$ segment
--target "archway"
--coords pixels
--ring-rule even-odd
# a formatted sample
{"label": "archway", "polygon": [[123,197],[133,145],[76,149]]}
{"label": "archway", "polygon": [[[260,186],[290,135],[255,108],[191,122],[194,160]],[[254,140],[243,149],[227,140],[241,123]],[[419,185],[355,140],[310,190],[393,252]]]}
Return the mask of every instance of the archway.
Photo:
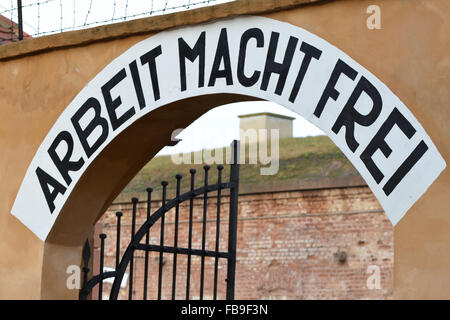
{"label": "archway", "polygon": [[[248,159],[240,165],[238,232],[235,297],[239,299],[310,299],[315,297],[336,299],[382,299],[392,296],[393,276],[393,227],[367,186],[347,160],[326,136],[303,137],[305,121],[283,107],[269,102],[244,102],[214,108],[193,123],[177,137],[183,139],[175,146],[167,147],[150,161],[133,179],[115,200],[96,224],[94,239],[95,253],[100,251],[99,234],[104,234],[104,267],[111,271],[115,269],[116,248],[117,212],[122,212],[122,232],[124,239],[129,239],[133,206],[130,199],[138,197],[136,225],[141,226],[146,219],[147,197],[146,187],[152,187],[151,206],[154,210],[161,205],[161,181],[167,180],[171,196],[175,196],[177,183],[176,174],[182,174],[182,192],[189,190],[190,168],[197,169],[195,185],[202,185],[205,162],[212,167],[209,176],[210,184],[217,180],[216,164],[224,162],[212,162],[228,142],[239,137],[239,115],[247,114],[240,128],[252,128],[248,133],[257,132],[260,127],[285,128],[293,121],[293,137],[282,135],[268,147],[267,156],[259,155],[250,164]],[[129,297],[129,284],[133,283],[134,300],[143,299],[146,269],[148,282],[148,299],[156,299],[159,277],[158,253],[154,251],[147,268],[144,253],[137,251],[132,280],[128,277],[121,288],[121,298]],[[208,198],[207,242],[209,250],[215,250],[216,210],[217,198],[212,194]],[[178,232],[178,247],[187,248],[189,244],[189,204],[180,208]],[[164,261],[163,299],[170,299],[172,294],[173,254],[165,254]],[[184,299],[187,279],[187,257],[178,258],[176,294],[177,299]],[[370,291],[366,285],[368,266],[379,267],[382,278],[379,289]],[[164,245],[174,245],[175,225],[175,211],[166,216]],[[193,272],[190,268],[193,277],[191,295],[194,300],[199,298],[201,266],[198,259]],[[196,216],[193,225],[198,235],[202,233],[203,202],[200,198],[195,204]],[[223,262],[218,283],[218,299],[225,299],[225,273],[227,266]],[[211,273],[204,281],[206,299],[212,299],[215,286]],[[224,196],[221,219],[221,230],[227,230],[228,198]],[[151,243],[157,246],[160,241],[160,225],[151,232]],[[273,113],[298,118],[294,120],[284,119],[282,127],[269,121],[283,120]],[[110,281],[103,286],[103,299],[109,299]],[[344,252],[348,258],[342,261],[337,260],[337,252]],[[93,271],[96,275],[100,271],[97,258]],[[201,246],[201,236],[195,238],[197,249]],[[227,242],[226,231],[219,242],[223,244]],[[268,175],[262,175],[262,167],[270,170]],[[214,271],[213,262],[210,258],[209,271]],[[241,145],[250,139],[243,139],[241,134]],[[121,253],[126,249],[122,240]],[[97,299],[97,291],[92,298]]]}
{"label": "archway", "polygon": [[[192,27],[187,30],[166,31],[136,44],[108,65],[85,87],[65,109],[44,140],[30,165],[11,212],[44,241],[57,220],[65,222],[76,235],[83,230],[74,230],[74,222],[59,215],[61,210],[74,211],[66,201],[75,201],[71,195],[72,189],[79,186],[77,181],[83,179],[92,188],[94,184],[84,171],[93,168],[104,148],[112,148],[120,136],[130,147],[135,139],[124,132],[128,128],[137,130],[133,123],[153,112],[160,112],[167,120],[159,122],[164,126],[154,133],[160,138],[150,144],[166,141],[169,133],[195,119],[179,113],[202,112],[201,105],[212,108],[215,104],[183,101],[217,94],[246,95],[279,103],[314,123],[334,141],[364,178],[384,208],[394,226],[437,177],[446,165],[430,138],[405,105],[376,78],[346,55],[321,39],[298,27],[261,17],[244,17]],[[126,150],[122,145],[101,167],[114,163],[118,155]],[[126,165],[133,172],[144,164],[139,162]],[[148,130],[140,133],[148,143],[152,134]],[[175,117],[184,117],[178,127],[172,127]],[[148,120],[146,127],[154,128],[159,120]],[[58,232],[69,243],[68,232]],[[109,194],[102,185],[99,194]],[[177,103],[179,107],[172,111],[170,106]],[[386,160],[381,160],[377,152],[381,152]],[[78,200],[87,203],[87,195]],[[189,60],[198,66],[187,66]],[[161,135],[156,132],[171,129]],[[97,195],[91,191],[90,196],[95,199]],[[34,209],[34,215],[29,215],[30,208]],[[34,193],[41,188],[42,194]],[[122,159],[127,160],[129,153]]]}
{"label": "archway", "polygon": [[[43,240],[48,238],[45,250],[43,281],[47,280],[54,265],[51,257],[62,258],[58,251],[67,251],[67,256],[75,257],[73,248],[86,234],[88,228],[131,176],[169,140],[171,129],[185,125],[215,105],[218,98],[222,99],[220,104],[246,99],[250,96],[273,101],[293,109],[305,90],[304,102],[296,111],[319,126],[334,140],[364,177],[395,224],[445,168],[445,163],[431,140],[409,110],[378,80],[366,70],[344,54],[324,41],[299,28],[273,20],[253,16],[222,21],[210,25],[190,27],[184,39],[182,30],[167,31],[143,41],[109,64],[73,101],[63,112],[45,139],[28,170],[12,212]],[[168,80],[155,80],[156,59],[168,57],[164,65],[171,66],[171,61],[177,62],[178,46],[186,44],[183,61],[199,59],[200,72],[194,73],[186,72],[186,79],[195,79],[198,88],[187,89],[193,82],[186,81],[184,91],[182,74],[159,73]],[[406,137],[405,141],[390,141],[402,151],[397,159],[381,169],[373,161],[372,156],[380,151],[388,158],[393,148],[384,140],[394,126],[399,127]],[[136,154],[130,160],[130,152],[121,155],[116,151],[134,150],[145,139],[147,147],[149,140],[148,124],[161,119],[167,121],[160,127],[153,126],[155,143],[150,150],[142,150],[140,159]],[[128,76],[128,90],[121,91],[122,101],[133,99],[135,110],[124,109],[119,116],[115,113],[121,105],[116,95],[111,94],[114,87]],[[238,68],[247,66],[235,54],[239,52],[245,57],[245,49],[251,45],[254,50],[263,49],[266,54],[252,56],[250,70],[242,68],[239,80],[239,72],[229,75],[230,66]],[[202,41],[203,28],[206,48],[204,67],[208,70],[202,84]],[[112,185],[108,174],[110,169],[124,173]],[[146,110],[149,95],[163,107],[156,109],[158,104],[153,105],[154,111]],[[96,128],[101,128],[96,140],[90,146],[86,140]],[[366,97],[361,104],[365,112],[354,108],[364,91]],[[83,124],[81,119],[90,109],[93,117]],[[164,56],[158,41],[169,47],[168,56]],[[152,84],[150,91],[146,92],[139,83]],[[354,135],[356,125],[360,125],[365,132]],[[148,69],[147,78],[138,70],[144,66]],[[187,110],[187,118],[177,119],[184,114],[188,106],[193,106],[193,110]],[[64,141],[66,152],[57,149]],[[278,47],[284,53],[278,61]],[[232,30],[240,36],[228,37]],[[414,181],[421,181],[416,187],[410,187]],[[109,107],[100,104],[100,96]],[[95,203],[95,209],[83,210]],[[113,135],[104,134],[105,130],[112,131]],[[397,196],[408,201],[399,202]],[[294,54],[304,59],[294,59]],[[182,32],[182,41],[177,40]],[[29,214],[31,207],[35,214]],[[41,194],[32,191],[42,190]]]}

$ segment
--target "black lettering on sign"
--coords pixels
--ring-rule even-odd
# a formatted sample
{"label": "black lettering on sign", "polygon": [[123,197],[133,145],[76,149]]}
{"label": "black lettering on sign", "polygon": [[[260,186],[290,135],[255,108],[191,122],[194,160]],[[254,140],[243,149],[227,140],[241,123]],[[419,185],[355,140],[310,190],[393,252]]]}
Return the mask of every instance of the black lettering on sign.
{"label": "black lettering on sign", "polygon": [[354,80],[358,73],[352,68],[343,61],[340,58],[337,62],[328,82],[322,95],[315,109],[314,114],[319,119],[329,98],[331,98],[336,101],[339,96],[339,92],[334,88],[341,74],[344,74],[352,80]]}
{"label": "black lettering on sign", "polygon": [[186,63],[185,58],[192,62],[199,58],[199,69],[198,86],[199,88],[204,86],[205,62],[205,48],[206,34],[204,30],[200,35],[198,39],[193,48],[192,48],[185,42],[183,38],[178,38],[179,53],[180,73],[180,77],[181,91],[185,91],[187,87],[186,80]]}
{"label": "black lettering on sign", "polygon": [[148,64],[152,85],[155,102],[156,101],[160,99],[160,93],[158,77],[156,65],[156,58],[162,54],[162,50],[161,45],[151,50],[140,57],[141,63],[143,65]]}
{"label": "black lettering on sign", "polygon": [[[43,192],[51,214],[55,209],[54,201],[59,194],[65,195],[66,189],[63,185],[50,175],[39,167],[37,167],[36,171],[35,171],[40,184],[41,188]],[[49,185],[53,189],[50,191]]]}
{"label": "black lettering on sign", "polygon": [[129,119],[136,113],[134,107],[132,107],[125,112],[121,117],[117,117],[116,109],[123,103],[120,96],[113,100],[111,94],[111,90],[126,77],[126,72],[124,67],[115,75],[104,85],[101,88],[108,113],[113,131],[114,131],[118,128]]}
{"label": "black lettering on sign", "polygon": [[396,171],[392,176],[387,182],[383,188],[383,190],[388,197],[390,194],[400,182],[418,161],[424,154],[428,149],[428,147],[425,142],[422,140],[413,151]]}
{"label": "black lettering on sign", "polygon": [[268,86],[271,75],[274,73],[278,74],[279,76],[275,92],[277,95],[281,95],[283,91],[288,74],[292,61],[294,52],[298,42],[298,39],[292,36],[290,37],[285,53],[284,58],[282,63],[275,62],[275,57],[278,44],[279,34],[278,32],[272,32],[271,35],[268,52],[265,65],[261,87],[261,91],[262,90],[266,91]]}
{"label": "black lettering on sign", "polygon": [[251,28],[243,33],[240,42],[240,47],[238,61],[237,72],[237,76],[240,83],[245,87],[250,87],[254,85],[259,79],[261,73],[260,71],[256,71],[249,77],[246,76],[244,72],[247,47],[248,43],[250,39],[256,39],[256,48],[262,48],[264,45],[264,36],[262,30],[258,28]]}
{"label": "black lettering on sign", "polygon": [[[67,185],[71,185],[70,184],[72,180],[69,174],[69,171],[78,171],[83,166],[85,162],[81,156],[77,161],[71,161],[71,157],[73,152],[74,144],[73,139],[71,135],[68,131],[61,131],[57,136],[53,142],[48,150],[48,153],[54,164],[64,179]],[[67,147],[67,151],[62,159],[60,157],[57,153],[56,150],[63,141],[64,141]]]}
{"label": "black lettering on sign", "polygon": [[299,50],[305,54],[303,59],[293,87],[289,99],[290,102],[294,103],[309,66],[312,59],[313,58],[317,60],[320,58],[322,51],[311,45],[303,41]]}
{"label": "black lettering on sign", "polygon": [[[410,140],[416,131],[409,121],[403,116],[397,108],[394,109],[374,137],[360,156],[361,159],[374,179],[379,184],[384,177],[384,175],[374,162],[372,158],[373,154],[378,150],[382,152],[387,159],[393,151],[386,142],[385,139],[388,134],[396,124]],[[414,150],[400,166],[388,181],[383,188],[384,193],[388,196],[424,154],[428,149],[428,147],[423,140],[422,140]]]}
{"label": "black lettering on sign", "polygon": [[138,69],[136,59],[129,64],[130,71],[132,76],[133,82],[135,88],[136,96],[138,100],[139,106],[141,110],[145,108],[146,104],[141,81]]}
{"label": "black lettering on sign", "polygon": [[[220,34],[217,47],[213,64],[209,80],[208,86],[210,87],[214,86],[217,79],[220,78],[226,78],[226,85],[233,85],[232,76],[231,63],[229,49],[227,34],[227,29],[222,27]],[[224,64],[224,68],[220,70],[220,67],[222,60]]]}
{"label": "black lettering on sign", "polygon": [[[337,135],[342,127],[345,127],[345,136],[346,142],[352,152],[355,152],[359,145],[355,138],[354,132],[355,128],[355,122],[363,126],[367,127],[373,124],[380,114],[382,109],[382,99],[380,94],[376,88],[363,76],[358,82],[349,99],[341,112],[331,130]],[[373,103],[370,111],[367,115],[363,115],[355,109],[355,104],[364,91],[371,99]]]}
{"label": "black lettering on sign", "polygon": [[[109,126],[107,120],[101,116],[101,106],[98,100],[92,97],[88,99],[72,117],[71,120],[79,139],[88,158],[105,142],[108,136],[109,132]],[[94,112],[94,117],[86,127],[83,130],[79,122],[89,109],[92,109]],[[100,135],[92,146],[90,146],[87,140],[96,127],[100,127],[102,131],[101,135]]]}

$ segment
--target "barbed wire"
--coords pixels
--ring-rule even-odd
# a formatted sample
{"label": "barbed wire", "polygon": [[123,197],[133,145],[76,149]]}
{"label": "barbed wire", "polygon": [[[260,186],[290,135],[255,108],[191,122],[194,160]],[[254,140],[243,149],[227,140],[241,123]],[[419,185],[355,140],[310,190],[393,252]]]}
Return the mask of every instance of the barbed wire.
{"label": "barbed wire", "polygon": [[[22,0],[23,30],[28,36],[37,37],[54,33],[76,30],[102,25],[125,21],[152,16],[165,14],[233,1],[235,0],[150,0],[146,1],[140,0],[52,0]],[[0,14],[17,24],[18,18],[18,9],[16,0],[0,0]],[[11,31],[18,27],[11,26]]]}

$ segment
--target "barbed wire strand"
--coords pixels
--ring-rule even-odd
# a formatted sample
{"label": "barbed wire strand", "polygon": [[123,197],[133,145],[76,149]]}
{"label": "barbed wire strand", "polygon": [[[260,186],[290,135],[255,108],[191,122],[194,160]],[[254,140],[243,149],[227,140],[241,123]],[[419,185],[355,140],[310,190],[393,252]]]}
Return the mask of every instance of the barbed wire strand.
{"label": "barbed wire strand", "polygon": [[116,0],[114,0],[113,5],[113,14],[111,20],[112,23],[114,20],[116,9]]}
{"label": "barbed wire strand", "polygon": [[128,0],[126,1],[125,10],[125,11],[123,19],[123,21],[126,21],[128,8]]}
{"label": "barbed wire strand", "polygon": [[40,2],[37,2],[37,13],[38,17],[37,21],[38,20],[37,32],[39,35],[40,31]]}
{"label": "barbed wire strand", "polygon": [[[77,23],[77,15],[80,16],[81,11],[77,9],[76,1],[73,0],[73,21],[72,25],[64,24],[66,20],[64,14],[63,0],[37,0],[38,1],[30,1],[22,5],[22,9],[29,8],[28,13],[33,12],[33,6],[37,12],[37,21],[32,25],[26,21],[26,15],[24,18],[24,25],[27,25],[27,31],[32,30],[34,32],[26,32],[33,37],[37,37],[54,33],[87,28],[93,26],[129,20],[142,17],[168,13],[178,11],[183,9],[187,10],[193,7],[210,6],[208,5],[234,0],[181,0],[174,3],[168,0],[165,0],[164,6],[156,6],[156,3],[163,1],[159,0],[151,0],[149,10],[145,12],[134,12],[130,14],[131,3],[136,3],[140,0],[126,0],[122,15],[118,15],[118,0],[112,0],[113,11],[111,19],[98,19],[92,22],[91,14],[93,11],[93,0],[89,0],[89,5],[88,10],[84,18],[84,23]],[[50,11],[55,9],[55,3],[57,6],[59,1],[60,20],[58,29],[58,23],[54,24],[54,28],[45,27],[42,23],[41,11],[46,10]],[[9,16],[12,22],[17,15],[18,7],[14,0],[11,0],[9,9],[1,5],[0,15],[5,15]],[[14,22],[11,26],[11,40],[13,40],[15,32]],[[46,26],[51,26],[46,20]],[[49,8],[53,5],[53,9]]]}
{"label": "barbed wire strand", "polygon": [[89,15],[91,11],[92,5],[92,0],[90,0],[89,8],[85,18],[84,27],[87,25],[87,20]]}
{"label": "barbed wire strand", "polygon": [[75,28],[76,20],[76,11],[75,0],[73,0],[73,28]]}
{"label": "barbed wire strand", "polygon": [[[6,9],[3,5],[0,4],[0,8],[1,8],[4,10],[0,12],[0,15],[6,17],[5,13],[11,14],[10,15],[10,20],[14,23],[8,27],[12,34],[14,31],[14,25],[15,23],[17,28],[18,26],[14,21],[15,18],[18,19],[18,11],[17,13],[18,8],[15,6],[10,7],[10,9]],[[26,21],[23,21],[23,24],[28,26],[27,27],[33,30],[35,30],[34,31],[33,35],[38,34],[38,30],[36,28]]]}
{"label": "barbed wire strand", "polygon": [[62,0],[60,0],[60,32],[62,32],[63,26],[63,7]]}

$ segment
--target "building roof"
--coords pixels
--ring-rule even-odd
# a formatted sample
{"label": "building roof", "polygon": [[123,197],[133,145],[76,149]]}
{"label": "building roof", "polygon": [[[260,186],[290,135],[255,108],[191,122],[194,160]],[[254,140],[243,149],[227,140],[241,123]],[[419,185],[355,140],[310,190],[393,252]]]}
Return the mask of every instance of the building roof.
{"label": "building roof", "polygon": [[[18,24],[5,17],[1,15],[0,16],[0,45],[9,43],[19,41],[18,32]],[[24,38],[31,38],[31,36],[24,32]]]}
{"label": "building roof", "polygon": [[241,115],[237,116],[240,118],[244,118],[260,116],[268,116],[285,119],[292,120],[293,120],[296,118],[283,115],[267,112],[262,112],[258,113],[254,113]]}

